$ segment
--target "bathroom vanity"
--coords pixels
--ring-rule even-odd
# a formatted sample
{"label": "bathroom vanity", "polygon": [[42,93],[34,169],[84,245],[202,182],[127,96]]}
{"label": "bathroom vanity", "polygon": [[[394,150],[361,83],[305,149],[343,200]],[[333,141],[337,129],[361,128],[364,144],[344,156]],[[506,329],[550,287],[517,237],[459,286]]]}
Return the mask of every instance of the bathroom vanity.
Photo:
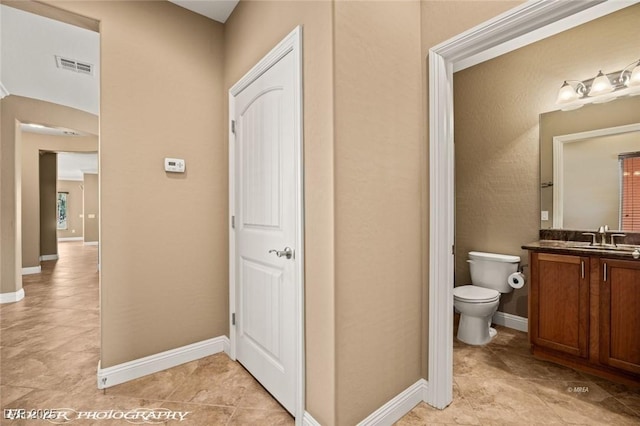
{"label": "bathroom vanity", "polygon": [[541,239],[540,241],[522,246],[530,252],[529,315],[529,337],[534,356],[613,380],[636,384],[640,383],[640,259],[634,259],[633,246],[599,247],[581,241]]}

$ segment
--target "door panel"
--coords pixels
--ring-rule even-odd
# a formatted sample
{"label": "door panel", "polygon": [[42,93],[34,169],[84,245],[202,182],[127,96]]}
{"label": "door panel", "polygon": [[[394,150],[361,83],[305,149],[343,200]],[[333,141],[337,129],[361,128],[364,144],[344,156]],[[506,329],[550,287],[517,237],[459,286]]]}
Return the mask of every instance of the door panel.
{"label": "door panel", "polygon": [[605,364],[625,370],[636,374],[640,373],[640,300],[640,262],[619,260],[601,259],[601,266],[602,271],[600,305],[601,312],[600,335],[600,361]]}
{"label": "door panel", "polygon": [[296,279],[297,259],[278,256],[269,250],[284,250],[285,246],[296,250],[298,224],[296,209],[298,186],[296,171],[297,161],[295,130],[294,65],[293,54],[289,52],[235,96],[235,112],[236,130],[234,146],[235,152],[235,213],[237,226],[235,232],[236,308],[236,357],[285,408],[293,413],[295,408],[296,380],[296,297],[300,284]]}
{"label": "door panel", "polygon": [[532,272],[531,293],[532,300],[530,317],[531,327],[531,339],[534,344],[585,358],[588,356],[589,296],[588,266],[589,259],[576,256],[560,255],[539,253],[532,256],[532,267],[536,270]]}

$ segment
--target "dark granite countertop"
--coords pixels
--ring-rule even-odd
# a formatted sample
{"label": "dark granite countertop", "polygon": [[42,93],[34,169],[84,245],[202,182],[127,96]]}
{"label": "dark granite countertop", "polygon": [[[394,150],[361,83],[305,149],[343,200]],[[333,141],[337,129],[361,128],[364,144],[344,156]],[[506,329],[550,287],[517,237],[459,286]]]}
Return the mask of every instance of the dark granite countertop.
{"label": "dark granite countertop", "polygon": [[640,259],[634,259],[631,251],[621,251],[604,248],[585,248],[590,244],[580,241],[548,240],[539,240],[522,246],[522,249],[530,250],[534,251],[551,253],[584,256],[593,256],[627,260],[635,260],[640,262]]}

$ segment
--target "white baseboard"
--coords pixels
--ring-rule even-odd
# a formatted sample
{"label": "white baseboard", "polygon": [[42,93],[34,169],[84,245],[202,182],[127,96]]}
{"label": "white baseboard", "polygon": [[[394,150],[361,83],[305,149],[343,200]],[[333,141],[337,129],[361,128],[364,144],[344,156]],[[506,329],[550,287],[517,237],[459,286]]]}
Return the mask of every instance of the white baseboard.
{"label": "white baseboard", "polygon": [[84,237],[80,236],[78,237],[60,237],[58,238],[58,242],[77,241],[83,241],[84,239]]}
{"label": "white baseboard", "polygon": [[321,426],[321,424],[312,417],[311,414],[306,411],[305,412],[302,421],[302,425],[305,426]]}
{"label": "white baseboard", "polygon": [[48,255],[44,255],[40,256],[40,261],[45,261],[58,260],[59,258],[58,254],[52,254]]}
{"label": "white baseboard", "polygon": [[376,426],[391,425],[408,413],[419,403],[426,400],[427,395],[428,383],[425,379],[421,379],[392,399],[359,423],[358,426]]}
{"label": "white baseboard", "polygon": [[34,267],[30,267],[22,268],[22,275],[27,275],[41,273],[41,266],[36,266]]}
{"label": "white baseboard", "polygon": [[495,324],[503,326],[524,332],[528,332],[528,319],[523,317],[518,316],[502,312],[496,312],[493,317],[492,322]]}
{"label": "white baseboard", "polygon": [[95,246],[99,245],[99,242],[97,241],[85,241],[84,244],[86,246]]}
{"label": "white baseboard", "polygon": [[25,297],[25,293],[23,288],[22,288],[16,292],[6,293],[0,293],[0,304],[17,302],[21,300]]}
{"label": "white baseboard", "polygon": [[224,336],[214,338],[210,339],[163,352],[103,369],[98,365],[97,381],[98,389],[103,389],[132,380],[189,362],[224,351],[228,353],[225,349],[230,347],[229,337]]}

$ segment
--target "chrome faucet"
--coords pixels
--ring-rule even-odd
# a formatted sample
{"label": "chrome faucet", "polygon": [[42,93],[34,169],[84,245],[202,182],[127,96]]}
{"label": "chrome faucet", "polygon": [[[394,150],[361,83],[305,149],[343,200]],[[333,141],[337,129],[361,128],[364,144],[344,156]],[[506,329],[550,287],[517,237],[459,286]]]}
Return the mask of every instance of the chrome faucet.
{"label": "chrome faucet", "polygon": [[611,245],[615,247],[617,247],[617,244],[615,240],[618,236],[619,237],[621,238],[626,237],[626,234],[612,234],[611,237]]}
{"label": "chrome faucet", "polygon": [[600,226],[598,233],[600,235],[601,239],[601,245],[604,246],[607,244],[606,239],[606,235],[609,230],[608,224],[603,226]]}

